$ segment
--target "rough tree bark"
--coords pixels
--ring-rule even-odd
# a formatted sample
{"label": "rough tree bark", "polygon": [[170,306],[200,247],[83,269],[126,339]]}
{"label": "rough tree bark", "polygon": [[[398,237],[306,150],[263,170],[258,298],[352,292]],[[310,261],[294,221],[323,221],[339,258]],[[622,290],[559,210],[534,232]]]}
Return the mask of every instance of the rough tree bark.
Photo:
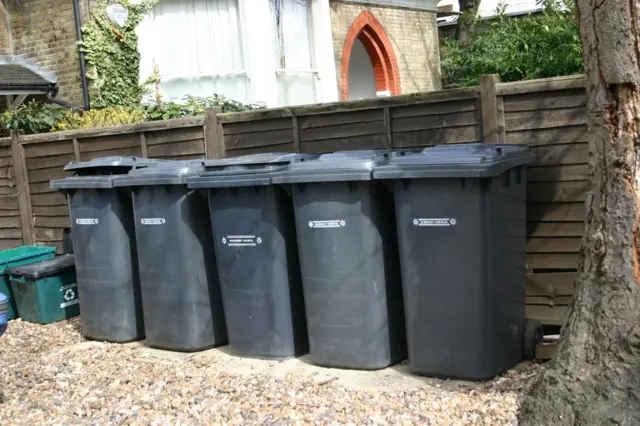
{"label": "rough tree bark", "polygon": [[640,0],[578,0],[577,4],[587,79],[589,144],[589,164],[591,191],[587,201],[586,225],[575,297],[564,326],[555,358],[534,384],[521,409],[519,420],[521,425],[640,425],[640,90]]}
{"label": "rough tree bark", "polygon": [[455,35],[458,42],[461,47],[467,47],[471,44],[476,22],[476,17],[480,1],[481,0],[459,0],[460,12],[457,22]]}

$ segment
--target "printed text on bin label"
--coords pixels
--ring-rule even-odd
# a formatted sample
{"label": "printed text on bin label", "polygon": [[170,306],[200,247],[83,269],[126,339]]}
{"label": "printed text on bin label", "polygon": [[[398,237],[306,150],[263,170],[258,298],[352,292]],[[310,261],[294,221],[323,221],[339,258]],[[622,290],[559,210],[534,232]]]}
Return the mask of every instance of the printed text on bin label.
{"label": "printed text on bin label", "polygon": [[338,219],[336,220],[325,220],[309,221],[308,224],[309,228],[315,229],[320,228],[341,228],[346,226],[346,221],[343,219]]}
{"label": "printed text on bin label", "polygon": [[161,225],[166,223],[166,219],[164,218],[142,218],[141,220],[141,224],[144,225]]}
{"label": "printed text on bin label", "polygon": [[230,247],[255,247],[258,245],[262,244],[263,241],[261,237],[253,235],[227,235],[221,239],[222,243]]}
{"label": "printed text on bin label", "polygon": [[95,225],[99,223],[99,220],[96,218],[77,218],[76,220],[76,224],[81,225]]}
{"label": "printed text on bin label", "polygon": [[456,218],[414,218],[412,222],[414,226],[423,227],[443,227],[456,226],[457,222]]}

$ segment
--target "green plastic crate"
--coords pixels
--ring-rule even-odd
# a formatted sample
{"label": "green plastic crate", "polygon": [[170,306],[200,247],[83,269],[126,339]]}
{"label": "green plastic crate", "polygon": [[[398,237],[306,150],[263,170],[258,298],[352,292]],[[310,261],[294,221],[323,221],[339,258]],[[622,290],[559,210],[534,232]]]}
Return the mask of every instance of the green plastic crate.
{"label": "green plastic crate", "polygon": [[5,274],[6,269],[11,267],[33,263],[52,258],[55,256],[56,247],[40,246],[22,246],[17,248],[4,250],[0,251],[0,292],[4,293],[9,298],[8,320],[18,317],[19,313],[17,309],[15,299],[9,281],[9,277]]}
{"label": "green plastic crate", "polygon": [[79,302],[73,255],[65,255],[56,258],[12,268],[7,271],[10,276],[11,284],[20,316],[23,320],[36,323],[47,324],[74,317],[79,315]]}

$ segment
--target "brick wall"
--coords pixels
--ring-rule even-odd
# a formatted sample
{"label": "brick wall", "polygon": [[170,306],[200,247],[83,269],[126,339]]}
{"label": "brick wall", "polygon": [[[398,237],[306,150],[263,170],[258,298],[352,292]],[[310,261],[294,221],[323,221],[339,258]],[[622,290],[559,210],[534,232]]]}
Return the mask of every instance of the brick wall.
{"label": "brick wall", "polygon": [[331,16],[334,51],[336,62],[339,92],[344,94],[342,53],[350,28],[354,22],[363,11],[368,11],[377,19],[389,40],[394,52],[398,67],[401,93],[408,93],[428,91],[441,89],[439,46],[435,12],[394,7],[389,7],[356,3],[349,3],[331,0]]}
{"label": "brick wall", "polygon": [[[3,34],[0,38],[0,47],[4,53],[19,55],[34,59],[41,65],[57,74],[60,88],[58,97],[81,106],[82,102],[82,94],[79,65],[77,51],[75,27],[72,0],[22,0],[18,2],[12,2],[9,10],[11,18],[11,31],[13,43],[13,52],[10,51],[9,43],[5,42],[7,35],[6,27],[3,23]],[[90,4],[88,0],[79,0],[82,22],[87,22]]]}

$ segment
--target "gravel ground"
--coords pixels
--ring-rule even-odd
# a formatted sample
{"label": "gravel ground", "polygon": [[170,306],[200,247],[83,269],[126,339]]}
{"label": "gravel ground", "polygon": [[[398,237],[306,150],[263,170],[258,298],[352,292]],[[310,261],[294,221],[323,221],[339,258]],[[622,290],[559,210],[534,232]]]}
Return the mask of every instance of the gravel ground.
{"label": "gravel ground", "polygon": [[[143,351],[140,345],[124,345],[100,343],[83,343],[77,320],[42,326],[16,320],[10,323],[6,334],[0,338],[0,425],[76,424],[179,425],[330,425],[337,424],[372,425],[512,425],[521,396],[539,369],[537,365],[523,366],[492,381],[478,385],[421,379],[409,388],[397,388],[390,382],[388,386],[351,388],[336,377],[330,379],[300,369],[277,375],[264,369],[242,374],[233,371],[231,367],[245,361],[227,355],[224,362],[196,356],[158,357]],[[361,380],[373,372],[358,372]],[[252,360],[253,363],[274,363]]]}

